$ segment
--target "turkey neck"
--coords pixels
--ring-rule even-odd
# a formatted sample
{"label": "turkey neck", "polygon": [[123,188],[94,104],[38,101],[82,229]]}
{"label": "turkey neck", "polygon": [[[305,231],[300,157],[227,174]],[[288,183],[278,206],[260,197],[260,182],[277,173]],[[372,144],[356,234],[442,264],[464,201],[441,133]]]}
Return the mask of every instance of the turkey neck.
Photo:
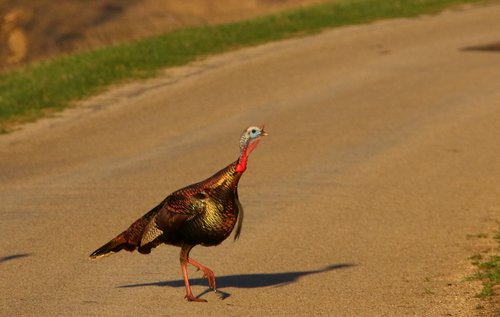
{"label": "turkey neck", "polygon": [[214,188],[221,187],[227,189],[233,188],[236,189],[238,185],[239,180],[243,174],[236,171],[239,163],[239,159],[238,161],[232,163],[225,168],[221,170],[211,177],[215,182],[213,185]]}
{"label": "turkey neck", "polygon": [[260,140],[256,140],[254,141],[249,143],[245,145],[241,152],[239,159],[237,160],[236,171],[236,172],[241,173],[245,172],[246,170],[247,165],[248,157],[258,144]]}

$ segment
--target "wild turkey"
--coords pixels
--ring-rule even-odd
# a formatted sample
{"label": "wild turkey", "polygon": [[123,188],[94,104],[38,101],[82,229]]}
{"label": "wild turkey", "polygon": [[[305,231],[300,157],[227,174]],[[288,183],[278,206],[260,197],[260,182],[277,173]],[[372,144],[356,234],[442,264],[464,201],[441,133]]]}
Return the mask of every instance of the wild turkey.
{"label": "wild turkey", "polygon": [[252,126],[246,129],[240,137],[240,155],[237,160],[207,179],[178,190],[166,197],[161,203],[132,224],[129,228],[91,254],[89,258],[94,259],[118,252],[122,250],[133,251],[137,249],[139,253],[146,254],[150,253],[151,249],[163,243],[181,247],[180,258],[181,266],[186,289],[186,297],[188,301],[206,301],[193,296],[190,286],[187,271],[187,262],[202,270],[208,281],[209,287],[216,291],[216,283],[214,273],[208,268],[189,257],[190,250],[196,245],[211,246],[218,245],[228,237],[237,223],[234,240],[240,236],[243,217],[243,210],[239,201],[237,189],[239,180],[246,169],[249,154],[254,150],[262,137],[267,135],[263,127]]}

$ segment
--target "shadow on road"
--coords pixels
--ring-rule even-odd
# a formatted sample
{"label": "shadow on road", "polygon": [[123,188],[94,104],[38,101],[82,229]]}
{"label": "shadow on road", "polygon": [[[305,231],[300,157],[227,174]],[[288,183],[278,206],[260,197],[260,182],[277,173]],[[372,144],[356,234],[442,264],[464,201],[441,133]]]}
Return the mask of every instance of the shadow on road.
{"label": "shadow on road", "polygon": [[5,262],[9,261],[26,257],[32,256],[32,254],[30,253],[18,253],[20,254],[16,254],[0,257],[0,264],[4,263]]}
{"label": "shadow on road", "polygon": [[470,46],[462,48],[462,51],[469,51],[488,52],[500,52],[500,42],[496,42],[492,43],[481,45]]}
{"label": "shadow on road", "polygon": [[[302,271],[275,273],[261,273],[251,274],[231,275],[216,277],[217,289],[223,299],[231,295],[230,294],[220,291],[220,289],[231,287],[244,288],[256,288],[272,286],[279,287],[295,282],[300,278],[310,275],[324,273],[335,270],[353,267],[356,264],[334,264],[321,269],[308,271]],[[134,284],[118,286],[118,288],[129,288],[155,286],[184,287],[184,283],[183,279],[179,279],[179,280]],[[207,282],[205,279],[201,278],[190,279],[190,285],[199,285],[206,286]],[[208,290],[199,295],[200,296],[210,291],[209,288]]]}

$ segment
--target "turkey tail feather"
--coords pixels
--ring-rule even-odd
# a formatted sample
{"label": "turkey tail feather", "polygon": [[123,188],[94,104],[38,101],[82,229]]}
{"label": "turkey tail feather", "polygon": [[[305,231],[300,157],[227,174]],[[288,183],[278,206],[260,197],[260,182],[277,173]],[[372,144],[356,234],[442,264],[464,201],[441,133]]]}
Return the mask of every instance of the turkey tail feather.
{"label": "turkey tail feather", "polygon": [[95,259],[109,255],[120,251],[124,249],[128,251],[133,251],[135,248],[135,246],[129,243],[124,236],[124,234],[122,233],[107,243],[96,250],[90,255],[90,259]]}
{"label": "turkey tail feather", "polygon": [[[134,251],[140,245],[143,234],[146,227],[152,218],[158,213],[165,201],[164,201],[158,205],[136,221],[126,230],[107,243],[96,250],[90,255],[90,259],[94,259],[116,253],[124,249],[128,251]],[[151,253],[151,247],[146,248],[139,248],[138,252],[145,254]]]}
{"label": "turkey tail feather", "polygon": [[234,241],[236,241],[239,237],[241,233],[242,226],[244,215],[243,207],[242,206],[238,199],[236,200],[238,207],[239,212],[238,215],[236,231],[234,237]]}

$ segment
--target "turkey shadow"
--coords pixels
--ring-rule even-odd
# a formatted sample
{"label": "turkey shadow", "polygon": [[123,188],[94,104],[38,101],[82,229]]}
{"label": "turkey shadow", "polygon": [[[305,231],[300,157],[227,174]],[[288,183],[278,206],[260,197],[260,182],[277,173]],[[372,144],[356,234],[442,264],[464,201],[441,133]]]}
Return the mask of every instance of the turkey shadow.
{"label": "turkey shadow", "polygon": [[[231,275],[216,277],[217,288],[217,292],[222,299],[229,297],[231,294],[221,291],[221,289],[232,287],[241,288],[257,288],[273,286],[278,287],[284,286],[298,281],[299,278],[310,275],[324,273],[335,270],[353,267],[355,264],[343,263],[345,264],[334,264],[318,270],[275,273],[263,273],[247,274]],[[183,278],[178,280],[124,285],[117,287],[120,288],[129,288],[153,286],[159,286],[180,287],[184,287],[184,282]],[[189,280],[191,285],[207,286],[207,280],[203,278],[194,278]],[[197,296],[199,297],[211,291],[211,289],[206,290]]]}
{"label": "turkey shadow", "polygon": [[0,264],[4,263],[5,262],[9,261],[26,257],[32,256],[32,254],[30,253],[18,253],[20,254],[16,254],[0,257]]}

